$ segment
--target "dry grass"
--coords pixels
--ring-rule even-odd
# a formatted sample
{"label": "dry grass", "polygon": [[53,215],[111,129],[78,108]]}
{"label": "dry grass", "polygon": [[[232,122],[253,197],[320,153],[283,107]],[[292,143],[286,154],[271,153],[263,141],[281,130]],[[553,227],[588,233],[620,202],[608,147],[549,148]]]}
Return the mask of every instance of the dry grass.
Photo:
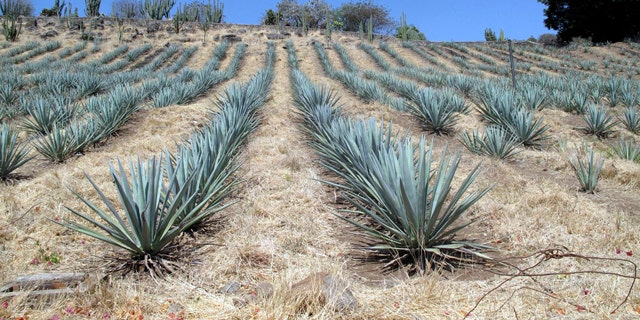
{"label": "dry grass", "polygon": [[[71,233],[48,220],[74,218],[64,207],[83,208],[67,189],[97,200],[82,172],[88,173],[112,200],[116,197],[109,178],[107,163],[120,159],[158,154],[206,123],[213,101],[224,85],[219,86],[192,104],[138,112],[125,128],[103,144],[61,165],[50,165],[38,158],[21,172],[29,177],[1,187],[0,196],[0,284],[23,274],[58,271],[84,271],[92,276],[87,294],[59,297],[49,300],[17,297],[0,310],[0,318],[30,315],[32,319],[47,319],[55,315],[74,317],[91,310],[90,318],[133,319],[143,314],[145,319],[168,319],[170,312],[188,319],[271,319],[296,318],[401,319],[460,319],[486,293],[507,278],[489,275],[478,267],[409,278],[401,273],[382,275],[375,266],[355,263],[349,227],[335,216],[338,206],[331,190],[316,180],[326,176],[298,129],[291,94],[284,42],[277,42],[276,75],[270,98],[262,110],[262,124],[246,144],[238,177],[245,181],[234,196],[238,203],[225,211],[216,228],[183,237],[191,251],[185,255],[183,270],[156,282],[144,275],[131,274],[124,277],[105,274],[105,257],[122,253],[85,236]],[[597,195],[578,193],[578,183],[566,161],[576,147],[586,142],[603,151],[607,143],[591,139],[573,129],[580,119],[556,110],[541,111],[552,135],[548,148],[538,151],[524,150],[510,164],[465,153],[460,170],[463,175],[481,160],[483,169],[475,188],[496,184],[494,189],[475,206],[468,219],[478,220],[466,235],[495,245],[498,257],[521,256],[559,245],[581,254],[637,261],[637,255],[627,257],[624,252],[640,250],[638,227],[640,164],[608,159]],[[627,303],[614,315],[608,314],[626,295],[631,281],[620,277],[592,274],[513,279],[486,297],[473,313],[471,319],[512,318],[635,318],[640,304],[640,294],[634,289]],[[325,83],[338,92],[349,116],[393,122],[398,130],[410,132],[416,138],[423,134],[412,117],[377,103],[362,104],[339,83],[325,77],[309,39],[324,37],[312,32],[309,38],[293,36],[302,70],[316,82]],[[320,271],[336,274],[345,280],[362,306],[344,315],[318,304],[318,296],[299,297],[291,291],[291,284]],[[634,270],[624,263],[567,258],[544,262],[535,272],[561,272],[591,270],[630,274]],[[238,75],[231,82],[244,82],[264,65],[265,35],[272,30],[250,29],[240,35],[249,46]],[[234,306],[233,296],[218,291],[232,280],[248,288],[265,281],[274,285],[274,296],[243,306]],[[363,68],[376,69],[351,37],[334,35]],[[185,37],[193,39],[185,45],[200,44],[201,35],[198,30],[186,35],[167,35],[128,44],[133,47],[147,41],[158,47]],[[195,70],[209,58],[216,42],[209,40],[188,63]],[[482,127],[477,114],[462,117],[457,127],[459,131]],[[453,150],[462,148],[454,137],[434,137],[438,151],[448,143]],[[409,50],[391,44],[403,56],[417,65],[429,65]],[[226,26],[209,31],[209,38],[239,31],[244,27]],[[61,257],[60,264],[31,263],[53,253]],[[114,37],[102,44],[103,50],[87,59],[94,59],[117,45]],[[63,48],[75,44],[73,38],[60,33]],[[553,289],[556,298],[534,291],[542,287]],[[25,33],[20,41],[37,40],[37,33]],[[516,260],[521,267],[534,264],[536,259]],[[341,66],[337,55],[330,53],[335,67]],[[439,56],[446,65],[457,71],[456,65]],[[574,305],[582,305],[592,312],[578,310]]]}

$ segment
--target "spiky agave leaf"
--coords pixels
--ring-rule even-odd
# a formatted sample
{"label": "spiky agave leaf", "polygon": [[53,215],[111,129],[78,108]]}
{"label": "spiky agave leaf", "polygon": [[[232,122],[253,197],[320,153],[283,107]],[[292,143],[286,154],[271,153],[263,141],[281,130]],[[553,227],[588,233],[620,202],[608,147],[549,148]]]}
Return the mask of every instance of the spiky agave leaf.
{"label": "spiky agave leaf", "polygon": [[0,179],[6,180],[12,172],[23,165],[33,157],[28,156],[30,149],[26,143],[18,141],[18,132],[5,123],[0,128]]}

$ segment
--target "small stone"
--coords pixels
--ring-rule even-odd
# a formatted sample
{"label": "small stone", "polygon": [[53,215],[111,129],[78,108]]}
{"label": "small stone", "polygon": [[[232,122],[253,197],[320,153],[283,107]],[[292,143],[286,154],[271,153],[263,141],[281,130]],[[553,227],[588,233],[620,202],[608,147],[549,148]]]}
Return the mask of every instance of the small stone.
{"label": "small stone", "polygon": [[58,36],[58,32],[54,31],[56,30],[51,30],[49,31],[48,31],[42,35],[41,34],[41,38],[45,39],[54,37]]}
{"label": "small stone", "polygon": [[336,311],[344,312],[345,311],[354,309],[358,307],[359,303],[347,285],[339,278],[324,272],[319,272],[309,276],[302,280],[292,285],[292,291],[298,295],[312,295],[314,291],[319,290],[323,299],[322,303],[330,305]]}
{"label": "small stone", "polygon": [[243,297],[236,297],[232,300],[234,306],[240,308],[245,306],[248,305],[248,301]]}
{"label": "small stone", "polygon": [[256,287],[256,292],[258,296],[262,299],[269,299],[273,294],[274,290],[273,285],[267,282],[260,282]]}
{"label": "small stone", "polygon": [[270,40],[275,40],[284,39],[285,37],[284,35],[277,33],[268,33],[267,35],[266,33],[266,38]]}
{"label": "small stone", "polygon": [[240,288],[241,287],[240,283],[233,281],[232,281],[228,283],[221,289],[220,290],[221,293],[229,295],[232,294],[236,293]]}
{"label": "small stone", "polygon": [[158,23],[151,23],[147,28],[146,30],[147,34],[154,33],[160,30],[160,24]]}

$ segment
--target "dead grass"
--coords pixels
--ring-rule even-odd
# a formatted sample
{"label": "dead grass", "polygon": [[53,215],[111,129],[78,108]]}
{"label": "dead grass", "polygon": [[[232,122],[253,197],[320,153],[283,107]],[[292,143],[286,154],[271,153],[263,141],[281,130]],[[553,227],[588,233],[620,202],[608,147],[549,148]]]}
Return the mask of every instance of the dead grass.
{"label": "dead grass", "polygon": [[[228,319],[338,318],[353,319],[461,319],[484,294],[505,280],[474,268],[410,278],[400,274],[383,275],[373,266],[358,266],[354,261],[348,226],[339,219],[333,193],[317,180],[326,177],[298,128],[292,102],[284,41],[277,41],[276,75],[269,100],[262,110],[262,124],[246,144],[238,177],[245,181],[233,197],[239,202],[225,211],[219,230],[188,235],[195,248],[182,270],[157,283],[145,275],[105,276],[104,257],[122,252],[53,224],[49,219],[74,219],[64,207],[84,208],[67,189],[73,189],[92,200],[98,200],[82,172],[89,174],[109,197],[116,201],[108,171],[108,162],[153,155],[187,137],[207,121],[213,101],[224,85],[220,85],[192,104],[138,112],[116,136],[86,153],[61,165],[50,165],[37,158],[27,172],[28,178],[1,187],[0,202],[0,284],[22,274],[58,271],[85,271],[93,276],[87,294],[58,297],[49,301],[19,297],[9,301],[7,308],[0,309],[0,316],[16,317],[28,314],[33,319],[46,319],[56,315],[76,317],[91,310],[91,318],[133,319],[142,314],[147,319],[166,319],[171,312],[189,319],[223,318]],[[607,159],[598,195],[581,194],[567,160],[575,147],[585,142],[603,150],[607,144],[587,137],[573,129],[581,119],[553,109],[541,112],[550,128],[551,140],[543,150],[524,150],[509,164],[464,153],[460,174],[468,173],[474,165],[482,161],[482,172],[474,189],[496,184],[493,190],[475,206],[468,219],[477,220],[469,234],[498,248],[497,257],[523,256],[548,247],[563,246],[579,254],[628,259],[635,262],[639,248],[638,226],[640,165],[624,161]],[[538,283],[528,278],[516,278],[486,297],[469,318],[590,318],[608,319],[637,317],[640,295],[635,289],[627,302],[614,316],[608,312],[625,298],[631,280],[606,275],[584,274],[536,278]],[[393,122],[399,131],[407,131],[416,138],[424,134],[411,116],[377,103],[362,104],[340,84],[324,76],[310,39],[292,35],[303,71],[316,82],[326,83],[338,92],[349,116]],[[362,307],[344,315],[322,306],[314,295],[305,298],[293,295],[290,285],[318,271],[336,274],[347,282]],[[244,82],[264,65],[265,31],[251,29],[240,35],[249,46],[238,75],[231,82]],[[592,270],[630,274],[634,270],[625,264],[560,258],[543,263],[535,272],[560,272]],[[263,281],[274,284],[274,296],[242,307],[234,305],[233,297],[218,290],[233,280],[249,287]],[[195,70],[208,60],[214,47],[213,36],[239,31],[243,27],[230,26],[209,31],[208,44],[200,47],[187,66]],[[376,69],[357,47],[357,40],[340,35],[343,45],[363,69]],[[475,111],[458,122],[458,131],[482,127]],[[436,137],[436,156],[448,142],[452,150],[461,149],[454,137]],[[417,65],[428,65],[409,50],[391,44],[400,54]],[[156,48],[184,36],[166,34],[151,41]],[[91,60],[118,44],[113,36]],[[61,263],[49,265],[42,260],[53,253],[61,257]],[[199,31],[186,35],[194,40],[186,45],[201,44]],[[531,290],[551,287],[554,297]],[[21,41],[36,40],[37,34],[25,33]],[[532,265],[534,258],[518,261],[523,266]],[[331,55],[335,67],[342,67],[339,60]],[[65,38],[63,48],[76,43]],[[573,304],[584,306],[590,311],[579,311]],[[455,71],[450,62],[438,57]]]}

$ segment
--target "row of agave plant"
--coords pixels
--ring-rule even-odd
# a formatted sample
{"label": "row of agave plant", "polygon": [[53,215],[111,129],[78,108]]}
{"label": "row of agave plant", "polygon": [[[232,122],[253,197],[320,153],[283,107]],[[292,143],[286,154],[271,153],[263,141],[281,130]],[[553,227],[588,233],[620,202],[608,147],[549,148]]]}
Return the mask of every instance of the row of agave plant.
{"label": "row of agave plant", "polygon": [[[119,84],[127,83],[134,80],[134,72],[120,72],[117,76],[104,72],[103,65],[95,61],[84,64],[79,64],[61,59],[56,60],[55,56],[49,55],[40,61],[31,64],[15,65],[8,68],[0,77],[9,84],[0,90],[0,105],[3,111],[3,118],[10,119],[25,115],[30,108],[32,102],[39,100],[54,101],[63,99],[71,103],[81,100],[87,97],[110,89]],[[124,53],[119,47],[111,52],[106,53],[105,56],[110,56],[113,52]],[[138,79],[142,79],[144,70],[140,70],[137,74]],[[68,72],[61,72],[57,70],[65,70]],[[48,65],[42,65],[43,61]]]}
{"label": "row of agave plant", "polygon": [[[561,77],[542,74],[520,76],[518,87],[514,91],[504,79],[485,80],[467,75],[448,75],[441,71],[417,67],[401,57],[394,49],[382,41],[380,48],[401,64],[402,68],[391,68],[389,63],[369,45],[359,45],[366,51],[388,72],[365,71],[364,76],[376,81],[407,100],[403,105],[419,118],[424,129],[437,134],[451,132],[458,116],[454,111],[439,107],[452,100],[460,102],[451,104],[461,108],[455,111],[468,112],[468,106],[448,88],[454,88],[475,103],[489,126],[484,132],[463,132],[460,137],[461,142],[475,153],[506,159],[516,154],[518,145],[529,147],[541,147],[543,142],[548,139],[546,126],[541,118],[535,119],[534,112],[550,107],[560,107],[569,112],[575,111],[581,115],[586,125],[578,129],[602,139],[615,134],[617,124],[622,123],[631,133],[638,134],[640,122],[638,108],[638,86],[636,82],[621,78],[607,78],[591,75],[579,82],[571,79],[571,75]],[[610,146],[613,153],[624,159],[634,160],[633,151],[639,147],[633,142],[621,141]],[[415,94],[422,89],[416,83],[398,78],[392,74],[397,73],[440,89],[435,91],[419,104]],[[359,71],[344,49],[338,45],[334,45],[347,71],[338,71],[350,74],[354,79]],[[617,99],[626,107],[616,116],[612,115],[602,103],[607,102],[611,107],[620,104]],[[323,65],[331,66],[324,53],[319,54]],[[374,83],[370,83],[371,92],[379,92]],[[383,91],[373,96],[385,96]],[[446,99],[435,93],[445,93]]]}
{"label": "row of agave plant", "polygon": [[94,181],[87,177],[103,203],[102,207],[74,191],[75,195],[87,206],[91,214],[72,208],[67,208],[86,223],[80,223],[68,220],[56,223],[127,251],[130,256],[118,267],[124,270],[148,270],[152,276],[173,271],[171,260],[178,249],[176,239],[186,231],[205,223],[217,213],[230,205],[226,200],[239,182],[233,175],[238,168],[238,159],[240,148],[259,123],[259,108],[264,104],[269,93],[274,71],[275,46],[270,42],[267,54],[267,65],[246,84],[228,86],[217,102],[218,111],[212,117],[210,123],[180,144],[175,152],[165,151],[163,155],[151,157],[145,161],[138,158],[129,161],[129,175],[123,164],[118,160],[116,165],[110,165],[110,172],[119,196],[119,206],[108,199]]}
{"label": "row of agave plant", "polygon": [[[52,162],[62,162],[74,154],[82,153],[88,147],[113,134],[128,121],[132,114],[140,108],[143,102],[160,92],[173,92],[169,88],[175,88],[174,81],[190,88],[198,88],[190,91],[189,97],[193,98],[236,73],[245,48],[240,45],[232,62],[225,71],[216,71],[220,59],[224,57],[229,46],[228,43],[223,43],[215,49],[212,58],[203,69],[197,72],[184,71],[171,79],[170,74],[180,69],[195,50],[188,50],[171,65],[153,73],[160,65],[160,61],[177,52],[177,47],[170,47],[150,63],[134,71],[116,74],[98,82],[91,81],[100,78],[100,74],[74,73],[60,76],[46,72],[32,75],[31,82],[37,84],[38,92],[49,92],[47,88],[57,88],[47,95],[54,103],[49,102],[38,95],[29,102],[27,110],[28,116],[21,123],[19,127],[31,134],[31,142],[36,150]],[[27,143],[9,139],[16,142],[2,147],[11,156],[4,161],[7,169],[1,178],[6,179],[10,173],[29,159]],[[78,92],[81,88],[92,88],[81,90],[84,94],[77,97],[77,103],[72,104],[71,98],[61,96],[70,91]],[[9,137],[18,135],[16,130],[6,126],[4,133]],[[117,85],[100,95],[93,96],[106,90],[110,82],[120,80],[122,84]],[[157,75],[154,80],[146,80],[136,87],[132,85],[150,75]],[[126,51],[118,50],[121,54]]]}
{"label": "row of agave plant", "polygon": [[451,267],[474,257],[488,258],[482,252],[489,247],[478,243],[454,240],[455,234],[468,225],[460,222],[463,215],[491,189],[486,188],[466,194],[479,172],[478,165],[471,171],[456,191],[452,187],[452,181],[456,175],[460,160],[459,153],[452,155],[445,149],[434,171],[433,149],[427,146],[426,138],[422,137],[416,146],[410,137],[397,137],[390,126],[386,129],[372,120],[355,121],[344,116],[338,104],[338,97],[325,87],[316,87],[297,67],[297,59],[293,45],[289,40],[288,46],[294,102],[299,111],[303,129],[321,162],[334,176],[334,181],[324,181],[342,192],[354,209],[345,211],[340,217],[353,225],[363,233],[367,249],[372,251],[376,257],[388,261],[387,267],[392,268],[405,264],[412,266],[415,271],[421,272],[437,266]]}

